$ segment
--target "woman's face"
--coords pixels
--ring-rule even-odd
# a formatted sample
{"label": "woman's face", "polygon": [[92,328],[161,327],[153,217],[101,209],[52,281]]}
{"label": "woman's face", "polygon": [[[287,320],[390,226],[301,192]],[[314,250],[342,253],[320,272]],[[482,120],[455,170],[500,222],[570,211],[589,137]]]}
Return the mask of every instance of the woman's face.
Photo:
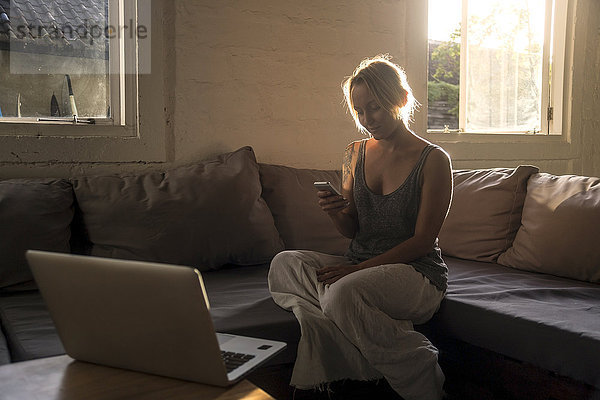
{"label": "woman's face", "polygon": [[359,82],[353,87],[351,95],[354,108],[357,113],[360,124],[371,134],[374,139],[378,140],[388,138],[393,134],[403,121],[396,119],[386,110],[379,105],[376,100],[367,87],[363,82]]}

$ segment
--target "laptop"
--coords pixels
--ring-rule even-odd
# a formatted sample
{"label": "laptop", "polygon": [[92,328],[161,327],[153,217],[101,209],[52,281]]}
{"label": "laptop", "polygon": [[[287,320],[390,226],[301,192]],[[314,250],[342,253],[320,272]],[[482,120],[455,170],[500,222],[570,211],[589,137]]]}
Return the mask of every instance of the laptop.
{"label": "laptop", "polygon": [[287,345],[282,342],[219,333],[215,332],[209,310],[209,303],[200,271],[190,267],[28,250],[26,256],[38,286],[49,310],[67,354],[77,360],[219,386],[227,386],[236,382],[283,350]]}

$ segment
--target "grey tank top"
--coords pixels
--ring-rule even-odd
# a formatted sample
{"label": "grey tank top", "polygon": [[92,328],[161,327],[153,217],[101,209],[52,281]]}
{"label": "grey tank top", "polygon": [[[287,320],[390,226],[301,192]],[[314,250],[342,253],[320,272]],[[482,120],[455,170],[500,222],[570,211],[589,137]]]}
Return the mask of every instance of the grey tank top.
{"label": "grey tank top", "polygon": [[[366,139],[360,143],[358,158],[355,170],[353,193],[355,203],[358,214],[358,229],[346,254],[354,263],[359,263],[385,252],[408,239],[414,235],[421,194],[420,176],[425,161],[428,155],[436,146],[430,144],[424,148],[418,161],[402,185],[393,192],[385,195],[375,194],[367,187],[364,172],[365,149]],[[446,291],[447,285],[448,269],[441,256],[437,238],[433,250],[425,256],[408,263],[427,278],[441,291]]]}

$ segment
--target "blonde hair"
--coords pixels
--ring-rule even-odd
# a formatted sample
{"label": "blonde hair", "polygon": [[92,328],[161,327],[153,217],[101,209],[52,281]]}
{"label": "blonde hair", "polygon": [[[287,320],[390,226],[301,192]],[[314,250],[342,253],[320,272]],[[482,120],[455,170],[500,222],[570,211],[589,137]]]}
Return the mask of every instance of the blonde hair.
{"label": "blonde hair", "polygon": [[364,127],[360,124],[352,99],[352,92],[356,84],[360,83],[364,83],[379,105],[390,113],[395,119],[402,120],[407,127],[412,120],[413,115],[418,103],[415,98],[410,87],[404,70],[398,65],[390,61],[391,57],[387,54],[383,54],[370,58],[364,59],[355,70],[352,75],[346,78],[342,84],[345,102],[353,118],[358,129],[364,133],[368,133]]}

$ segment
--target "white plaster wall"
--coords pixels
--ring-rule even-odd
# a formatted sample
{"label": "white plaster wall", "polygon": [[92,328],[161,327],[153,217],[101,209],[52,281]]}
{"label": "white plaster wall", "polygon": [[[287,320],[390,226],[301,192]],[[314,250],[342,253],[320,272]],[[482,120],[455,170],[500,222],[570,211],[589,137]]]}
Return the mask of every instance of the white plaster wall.
{"label": "white plaster wall", "polygon": [[342,104],[341,81],[349,74],[362,58],[380,53],[391,53],[400,64],[404,61],[403,30],[404,2],[380,0],[368,1],[253,1],[175,1],[177,26],[176,43],[176,139],[175,154],[178,159],[191,159],[232,149],[247,144],[252,145],[261,161],[305,167],[338,168],[345,144],[360,137]]}
{"label": "white plaster wall", "polygon": [[[259,161],[300,167],[339,168],[345,144],[361,137],[343,107],[340,84],[362,58],[383,52],[392,54],[396,62],[405,65],[418,99],[424,99],[425,73],[420,63],[425,50],[418,45],[424,34],[422,0],[307,0],[302,2],[290,0],[166,0],[165,23],[174,33],[166,35],[165,85],[170,86],[166,93],[166,150],[168,164],[178,164],[205,158],[246,145],[253,145]],[[466,146],[459,142],[443,144],[454,158],[457,169],[516,165],[526,163],[538,165],[542,170],[558,174],[573,173],[600,176],[600,46],[600,6],[598,0],[577,0],[577,21],[575,33],[572,104],[568,148],[563,153],[532,145],[525,151],[514,151],[514,147],[488,143]],[[0,164],[0,177],[82,174],[165,167],[158,163],[73,163],[57,160],[52,162]],[[422,130],[418,115],[416,129]]]}
{"label": "white plaster wall", "polygon": [[572,105],[578,113],[573,122],[573,130],[577,130],[581,135],[581,175],[600,176],[600,45],[600,1],[594,0],[579,0],[578,5],[581,9],[577,16],[576,33],[585,43],[578,44],[575,56],[576,63],[574,68],[576,85],[573,91]]}

